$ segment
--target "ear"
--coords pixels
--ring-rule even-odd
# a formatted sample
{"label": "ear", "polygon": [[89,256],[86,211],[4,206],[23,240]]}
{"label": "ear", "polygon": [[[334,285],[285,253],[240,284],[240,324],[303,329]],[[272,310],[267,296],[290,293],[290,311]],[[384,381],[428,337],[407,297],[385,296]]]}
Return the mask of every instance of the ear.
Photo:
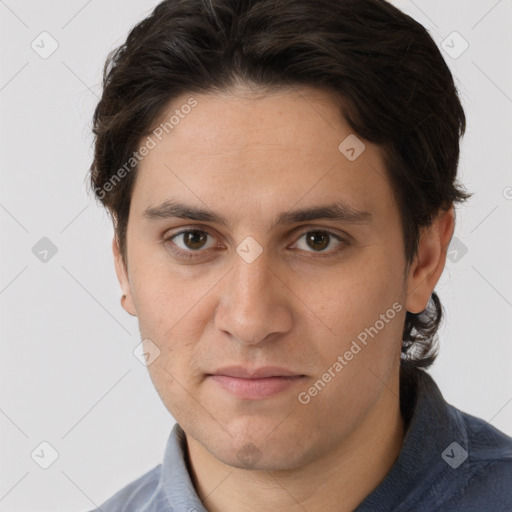
{"label": "ear", "polygon": [[454,231],[455,219],[453,204],[447,211],[442,209],[430,227],[421,229],[417,254],[410,266],[407,279],[407,289],[406,310],[412,313],[419,313],[425,310],[436,285],[444,269],[448,247]]}
{"label": "ear", "polygon": [[122,294],[126,296],[125,300],[121,301],[122,306],[131,316],[136,316],[136,312],[131,291],[131,287],[129,282],[127,269],[121,255],[117,237],[114,235],[112,247],[113,248],[114,260],[117,277],[121,287]]}

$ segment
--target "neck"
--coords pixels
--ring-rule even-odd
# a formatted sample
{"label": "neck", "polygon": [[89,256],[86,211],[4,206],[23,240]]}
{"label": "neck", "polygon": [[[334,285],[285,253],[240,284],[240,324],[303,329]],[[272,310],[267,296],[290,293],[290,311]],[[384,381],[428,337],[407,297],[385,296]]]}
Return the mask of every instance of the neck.
{"label": "neck", "polygon": [[256,471],[241,469],[227,465],[211,455],[205,448],[188,435],[187,444],[193,482],[200,498],[210,512],[254,512],[256,503],[258,511],[267,512],[278,510],[296,511],[351,512],[379,485],[398,458],[404,435],[404,423],[400,413],[398,375],[395,383],[384,389],[379,399],[353,433],[325,456],[302,467],[286,471]]}

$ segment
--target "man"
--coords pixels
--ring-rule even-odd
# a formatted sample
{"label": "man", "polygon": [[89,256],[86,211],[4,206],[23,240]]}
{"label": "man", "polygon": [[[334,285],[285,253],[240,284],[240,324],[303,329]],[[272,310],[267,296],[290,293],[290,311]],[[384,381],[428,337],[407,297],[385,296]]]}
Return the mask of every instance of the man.
{"label": "man", "polygon": [[460,139],[466,120],[451,74],[426,29],[383,0],[168,0],[131,31],[125,44],[109,56],[105,69],[104,90],[94,116],[95,152],[90,185],[113,217],[115,232],[113,247],[124,310],[138,318],[151,380],[175,421],[161,465],[132,482],[101,506],[101,511],[412,511],[512,510],[512,440],[493,427],[448,405],[425,370],[436,357],[435,334],[441,319],[441,305],[434,288],[442,272],[455,223],[454,205],[470,197],[455,183]]}

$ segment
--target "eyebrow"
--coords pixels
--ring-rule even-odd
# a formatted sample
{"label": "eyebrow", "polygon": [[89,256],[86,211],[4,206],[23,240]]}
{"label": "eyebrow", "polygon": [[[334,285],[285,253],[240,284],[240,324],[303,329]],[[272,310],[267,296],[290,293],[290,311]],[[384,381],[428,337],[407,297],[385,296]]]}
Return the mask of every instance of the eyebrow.
{"label": "eyebrow", "polygon": [[[372,220],[372,215],[369,211],[359,210],[344,202],[337,202],[331,204],[321,205],[284,212],[280,214],[272,225],[270,229],[272,229],[279,225],[310,221],[321,219],[329,219],[351,224],[369,224]],[[143,213],[143,217],[148,220],[154,220],[174,218],[180,218],[194,221],[213,222],[228,228],[229,223],[224,216],[209,210],[171,200],[167,200],[159,205],[152,207],[148,207]]]}

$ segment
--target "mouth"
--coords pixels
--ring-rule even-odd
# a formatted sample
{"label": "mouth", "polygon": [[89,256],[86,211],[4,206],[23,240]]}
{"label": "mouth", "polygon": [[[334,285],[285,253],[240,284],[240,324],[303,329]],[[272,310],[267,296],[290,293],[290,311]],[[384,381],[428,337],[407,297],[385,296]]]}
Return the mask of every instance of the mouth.
{"label": "mouth", "polygon": [[222,368],[207,376],[213,383],[229,393],[239,398],[250,400],[264,399],[285,391],[304,379],[306,376],[284,368],[276,367],[263,367],[254,369],[238,366]]}

